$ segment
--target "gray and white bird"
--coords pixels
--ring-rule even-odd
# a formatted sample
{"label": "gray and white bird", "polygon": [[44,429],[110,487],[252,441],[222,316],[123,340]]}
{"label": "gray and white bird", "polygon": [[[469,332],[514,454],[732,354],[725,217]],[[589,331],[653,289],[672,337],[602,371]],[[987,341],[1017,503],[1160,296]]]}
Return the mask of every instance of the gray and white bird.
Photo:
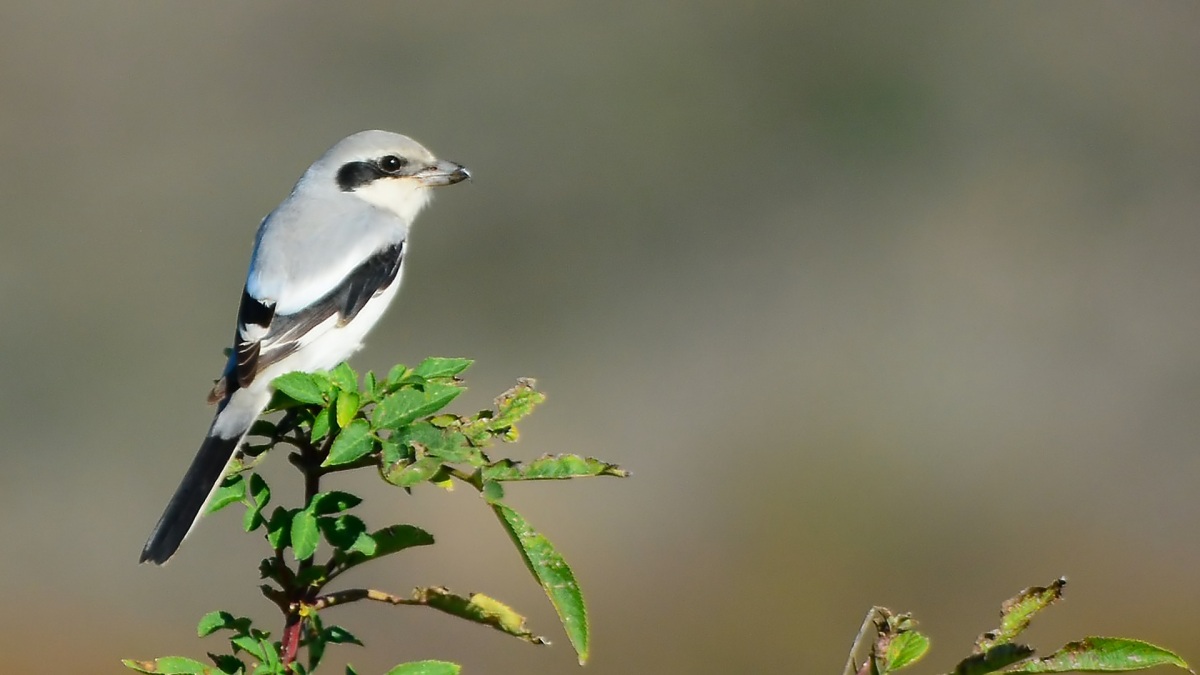
{"label": "gray and white bird", "polygon": [[171,558],[199,519],[247,432],[270,400],[272,379],[288,372],[330,369],[357,350],[399,289],[408,233],[412,222],[431,197],[430,188],[458,183],[471,176],[464,166],[435,158],[428,150],[406,136],[378,130],[356,133],[335,144],[303,174],[288,197],[260,223],[240,306],[233,348],[225,369],[208,398],[218,409],[204,442],[145,545],[139,561],[161,564]]}

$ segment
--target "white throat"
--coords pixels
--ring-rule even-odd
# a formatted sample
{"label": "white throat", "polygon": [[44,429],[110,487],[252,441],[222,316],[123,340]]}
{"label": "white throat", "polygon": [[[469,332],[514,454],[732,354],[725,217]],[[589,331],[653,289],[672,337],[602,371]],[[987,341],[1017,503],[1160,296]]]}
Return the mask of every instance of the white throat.
{"label": "white throat", "polygon": [[354,195],[370,204],[393,214],[410,224],[416,216],[432,197],[430,189],[411,179],[402,178],[400,179],[380,179],[354,190]]}

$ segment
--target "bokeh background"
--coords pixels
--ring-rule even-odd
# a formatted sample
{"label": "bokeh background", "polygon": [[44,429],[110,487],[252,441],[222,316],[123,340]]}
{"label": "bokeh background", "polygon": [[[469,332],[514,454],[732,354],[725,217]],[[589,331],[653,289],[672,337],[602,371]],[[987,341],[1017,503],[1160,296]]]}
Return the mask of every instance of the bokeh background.
{"label": "bokeh background", "polygon": [[[210,421],[203,397],[221,367],[255,227],[314,158],[342,136],[367,127],[402,131],[475,171],[475,182],[443,191],[419,222],[402,296],[354,362],[360,371],[437,355],[476,357],[462,411],[478,409],[519,376],[535,376],[551,399],[525,426],[517,457],[568,450],[622,462],[634,479],[513,486],[511,500],[568,555],[589,596],[595,637],[591,673],[835,673],[871,604],[915,612],[935,642],[923,671],[947,670],[996,619],[999,602],[1021,588],[1069,575],[1068,600],[1037,622],[1029,638],[1045,651],[1086,633],[1144,637],[1200,660],[1193,620],[1200,593],[1200,349],[1200,6],[1190,2],[824,3],[713,2],[499,3],[9,2],[0,7],[0,423],[0,649],[5,673],[122,673],[117,659],[221,649],[192,633],[201,614],[222,607],[275,621],[256,588],[261,541],[239,533],[234,509],[205,521],[167,568],[138,567],[136,554]],[[409,521],[434,531],[440,545],[399,557],[355,579],[401,592],[421,583],[489,593],[515,605],[556,645],[542,649],[418,608],[365,607],[332,614],[369,643],[330,654],[369,673],[418,657],[458,659],[470,673],[575,672],[574,658],[549,606],[488,512],[471,491],[396,493],[365,479],[344,486],[366,491],[371,522]],[[270,475],[282,482],[289,468],[276,457]]]}

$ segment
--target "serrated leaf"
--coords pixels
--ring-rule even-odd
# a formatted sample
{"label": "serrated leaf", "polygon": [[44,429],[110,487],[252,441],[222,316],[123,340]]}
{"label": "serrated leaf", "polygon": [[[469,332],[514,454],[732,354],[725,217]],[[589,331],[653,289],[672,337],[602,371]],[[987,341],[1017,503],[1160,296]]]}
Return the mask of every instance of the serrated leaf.
{"label": "serrated leaf", "polygon": [[205,664],[186,657],[170,656],[148,661],[122,660],[123,665],[138,672],[165,675],[202,675],[213,672],[211,667]]}
{"label": "serrated leaf", "polygon": [[268,438],[274,437],[277,431],[277,425],[269,420],[263,419],[257,419],[252,425],[247,435],[258,436]]}
{"label": "serrated leaf", "polygon": [[496,461],[482,469],[483,480],[500,481],[539,480],[565,479],[582,477],[605,476],[627,477],[629,473],[616,465],[593,458],[585,458],[578,455],[564,454],[565,455],[544,456],[527,463],[522,463],[507,459]]}
{"label": "serrated leaf", "polygon": [[329,454],[322,463],[322,466],[336,466],[352,462],[361,458],[370,453],[375,448],[375,439],[371,433],[370,425],[366,420],[355,419],[339,432],[330,449]]}
{"label": "serrated leaf", "polygon": [[495,399],[495,411],[482,411],[473,419],[463,424],[460,430],[475,443],[480,445],[485,444],[493,435],[507,441],[515,441],[518,435],[515,425],[518,421],[532,412],[533,408],[545,400],[545,396],[534,388],[535,382],[528,378],[520,378],[514,386]]}
{"label": "serrated leaf", "polygon": [[976,641],[976,650],[982,652],[1001,644],[1010,642],[1026,629],[1035,615],[1061,598],[1066,584],[1066,578],[1060,578],[1047,587],[1030,587],[1002,603],[1001,612],[1001,624],[998,629],[982,634]]}
{"label": "serrated leaf", "polygon": [[277,378],[273,381],[273,385],[276,390],[285,394],[290,398],[300,403],[313,404],[322,404],[325,400],[324,392],[326,388],[322,386],[320,379],[313,373],[291,372]]}
{"label": "serrated leaf", "polygon": [[545,401],[545,395],[535,389],[536,382],[530,378],[520,378],[514,386],[499,396],[495,401],[496,415],[490,422],[489,427],[494,433],[513,428],[518,421],[532,412],[533,408]]}
{"label": "serrated leaf", "polygon": [[362,498],[350,493],[342,491],[329,491],[314,495],[308,507],[313,514],[319,516],[332,515],[355,507],[362,503]]}
{"label": "serrated leaf", "polygon": [[534,530],[525,519],[507,505],[493,503],[492,508],[516,545],[527,567],[546,593],[556,611],[581,665],[587,661],[589,650],[589,629],[586,608],[582,593],[570,567],[545,536]]}
{"label": "serrated leaf", "polygon": [[281,550],[290,544],[290,536],[291,524],[295,511],[289,510],[282,507],[276,507],[267,521],[267,528],[266,539],[273,549]]}
{"label": "serrated leaf", "polygon": [[952,675],[985,675],[1001,671],[1013,664],[1028,658],[1034,654],[1034,650],[1028,646],[1013,643],[1001,644],[983,653],[974,654],[959,662]]}
{"label": "serrated leaf", "polygon": [[414,599],[438,610],[478,623],[486,625],[534,644],[546,644],[545,639],[532,634],[525,626],[525,618],[503,603],[483,594],[473,594],[468,598],[453,593],[444,587],[416,588]]}
{"label": "serrated leaf", "polygon": [[1088,637],[1083,640],[1069,643],[1050,656],[1028,661],[1002,672],[1009,673],[1117,672],[1140,670],[1167,665],[1186,670],[1190,668],[1182,658],[1170,651],[1143,641],[1123,638],[1099,637]]}
{"label": "serrated leaf", "polygon": [[269,503],[271,495],[269,486],[259,474],[255,473],[250,475],[249,480],[248,496],[250,501],[243,519],[243,527],[246,532],[251,532],[266,523],[261,511]]}
{"label": "serrated leaf", "polygon": [[292,519],[290,530],[290,543],[296,560],[301,561],[311,558],[316,551],[319,541],[319,532],[316,518],[309,510],[296,512]]}
{"label": "serrated leaf", "polygon": [[395,525],[373,532],[369,535],[376,545],[374,553],[370,554],[363,551],[351,552],[338,556],[337,563],[343,569],[348,569],[357,565],[405,550],[412,547],[432,545],[434,541],[433,535],[417,527],[409,525]]}
{"label": "serrated leaf", "polygon": [[244,662],[232,655],[218,655],[210,653],[207,655],[214,663],[218,671],[225,675],[237,675],[246,673],[246,666]]}
{"label": "serrated leaf", "polygon": [[231,644],[254,657],[261,662],[265,662],[268,658],[268,652],[265,648],[264,644],[260,639],[250,635],[239,635],[230,639]]}
{"label": "serrated leaf", "polygon": [[390,438],[380,440],[380,445],[381,451],[380,456],[381,466],[386,467],[395,466],[403,461],[406,462],[414,459],[411,452],[397,442]]}
{"label": "serrated leaf", "polygon": [[327,627],[323,632],[324,639],[330,643],[335,644],[353,644],[363,646],[363,643],[355,636],[343,627],[336,625]]}
{"label": "serrated leaf", "polygon": [[219,630],[230,630],[240,633],[248,633],[253,623],[249,617],[236,617],[226,611],[213,611],[205,615],[198,624],[197,629],[198,637],[205,637]]}
{"label": "serrated leaf", "polygon": [[208,513],[214,513],[231,504],[242,501],[246,496],[246,484],[242,473],[224,479],[221,485],[214,493],[208,507]]}
{"label": "serrated leaf", "polygon": [[332,429],[333,421],[333,414],[329,407],[323,407],[314,417],[311,426],[311,441],[315,443],[320,441],[327,437]]}
{"label": "serrated leaf", "polygon": [[260,509],[264,508],[270,501],[271,494],[270,489],[265,480],[259,474],[255,473],[250,475],[249,482],[249,495],[252,502]]}
{"label": "serrated leaf", "polygon": [[361,519],[349,514],[345,514],[336,518],[330,517],[318,518],[318,525],[327,542],[337,549],[348,549],[355,545],[360,536],[368,537],[365,524]]}
{"label": "serrated leaf", "polygon": [[504,489],[501,483],[494,481],[485,481],[482,486],[481,493],[482,497],[489,503],[496,503],[502,500],[505,494]]}
{"label": "serrated leaf", "polygon": [[424,457],[409,464],[397,467],[390,467],[382,472],[385,480],[399,487],[411,487],[428,480],[438,474],[442,467],[441,460],[435,457]]}
{"label": "serrated leaf", "polygon": [[457,431],[438,428],[429,422],[422,421],[401,428],[391,436],[390,440],[411,446],[415,443],[424,447],[426,454],[451,462],[464,462],[480,454],[479,450],[468,444],[465,436]]}
{"label": "serrated leaf", "polygon": [[354,370],[346,362],[342,362],[327,374],[332,384],[344,392],[357,392],[358,388],[358,377]]}
{"label": "serrated leaf", "polygon": [[357,392],[353,391],[341,391],[338,396],[336,406],[336,415],[338,426],[344,429],[356,415],[360,407],[360,398]]}
{"label": "serrated leaf", "polygon": [[929,638],[922,634],[915,631],[910,631],[896,635],[889,641],[886,656],[886,667],[888,671],[896,671],[911,665],[915,663],[925,656],[930,646]]}
{"label": "serrated leaf", "polygon": [[428,379],[452,377],[464,371],[473,364],[473,360],[462,358],[450,358],[432,357],[426,359],[414,369],[414,373]]}
{"label": "serrated leaf", "polygon": [[[450,662],[431,660],[412,662],[399,665],[388,671],[385,675],[459,675],[462,668],[458,665]],[[348,665],[346,675],[355,675]]]}
{"label": "serrated leaf", "polygon": [[389,386],[395,383],[398,383],[409,370],[404,364],[396,364],[390,370],[384,382]]}
{"label": "serrated leaf", "polygon": [[373,427],[394,429],[441,409],[461,393],[463,389],[455,385],[436,383],[426,383],[422,389],[407,387],[386,396],[375,408],[372,417]]}

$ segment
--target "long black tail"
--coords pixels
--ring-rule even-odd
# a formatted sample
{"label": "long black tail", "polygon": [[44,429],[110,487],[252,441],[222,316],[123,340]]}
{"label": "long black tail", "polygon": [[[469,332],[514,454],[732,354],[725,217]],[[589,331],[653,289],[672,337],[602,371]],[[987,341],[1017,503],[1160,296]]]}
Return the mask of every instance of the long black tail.
{"label": "long black tail", "polygon": [[223,438],[210,431],[181,482],[143,548],[140,561],[163,564],[173,556],[199,517],[215,487],[222,479],[230,460],[245,435]]}

